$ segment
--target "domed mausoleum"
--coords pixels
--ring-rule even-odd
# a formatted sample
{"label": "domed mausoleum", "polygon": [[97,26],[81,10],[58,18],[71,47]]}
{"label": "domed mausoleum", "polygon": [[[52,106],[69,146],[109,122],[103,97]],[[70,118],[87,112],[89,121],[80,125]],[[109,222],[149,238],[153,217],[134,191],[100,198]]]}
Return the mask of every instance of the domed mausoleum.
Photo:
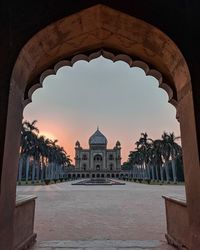
{"label": "domed mausoleum", "polygon": [[106,148],[107,144],[107,140],[105,136],[100,132],[98,128],[97,128],[96,132],[89,138],[89,142],[90,148],[93,147],[105,146]]}
{"label": "domed mausoleum", "polygon": [[121,146],[119,141],[117,141],[117,142],[113,149],[107,149],[107,138],[103,135],[99,129],[98,127],[97,129],[93,135],[89,138],[89,148],[84,150],[81,146],[79,141],[76,142],[75,147],[75,166],[76,170],[83,171],[112,171],[121,170]]}

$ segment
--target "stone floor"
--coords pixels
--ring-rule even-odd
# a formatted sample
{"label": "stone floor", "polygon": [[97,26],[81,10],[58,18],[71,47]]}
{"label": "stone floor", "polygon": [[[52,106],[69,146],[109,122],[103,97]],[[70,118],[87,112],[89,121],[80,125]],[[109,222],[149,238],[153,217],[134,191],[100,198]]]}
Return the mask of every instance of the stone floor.
{"label": "stone floor", "polygon": [[86,240],[88,241],[47,241],[41,242],[33,247],[31,250],[84,250],[135,250],[173,250],[174,248],[168,245],[164,242],[156,240],[148,240],[144,241],[134,240],[124,240],[126,241],[118,240],[94,240],[90,241]]}
{"label": "stone floor", "polygon": [[[164,202],[161,196],[165,194],[169,194],[184,195],[184,186],[168,185],[151,185],[139,184],[127,182],[126,185],[116,186],[72,186],[70,181],[64,183],[45,186],[19,186],[16,191],[21,194],[34,194],[38,196],[36,208],[35,231],[38,235],[37,239],[38,241],[36,249],[44,250],[61,249],[152,249],[173,249],[165,244],[164,235],[166,231],[165,214]],[[71,244],[77,244],[77,240],[80,244],[73,247]],[[129,243],[134,245],[129,247]]]}

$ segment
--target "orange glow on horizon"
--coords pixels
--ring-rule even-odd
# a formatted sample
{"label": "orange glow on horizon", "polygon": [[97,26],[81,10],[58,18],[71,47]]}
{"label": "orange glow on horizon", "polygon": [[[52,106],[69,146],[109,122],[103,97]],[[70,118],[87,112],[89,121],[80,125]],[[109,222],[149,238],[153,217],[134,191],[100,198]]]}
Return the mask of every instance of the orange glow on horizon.
{"label": "orange glow on horizon", "polygon": [[58,139],[56,137],[56,136],[53,135],[53,133],[46,131],[42,131],[38,134],[41,136],[44,136],[49,139],[53,141]]}
{"label": "orange glow on horizon", "polygon": [[[60,146],[62,146],[70,157],[72,161],[72,164],[74,164],[74,156],[75,152],[74,148],[76,140],[79,140],[79,139],[75,132],[74,134],[71,130],[71,134],[68,132],[67,134],[66,130],[63,130],[62,126],[58,126],[58,128],[57,128],[54,123],[54,132],[50,132],[46,130],[40,130],[42,131],[38,134],[41,135],[42,135],[52,140],[58,140],[57,144]],[[134,146],[135,145],[122,145],[121,155],[122,157],[122,163],[127,160],[128,155],[131,149],[132,151]],[[84,140],[80,140],[80,141],[83,148],[89,148],[88,141],[88,139]],[[115,144],[113,140],[110,144],[109,142],[107,148],[113,148]],[[40,124],[43,128],[44,126],[44,125],[40,120]],[[81,131],[77,131],[77,133],[81,133]],[[65,131],[65,133],[62,132]],[[67,141],[66,139],[67,136]]]}
{"label": "orange glow on horizon", "polygon": [[121,142],[121,151],[122,163],[128,160],[129,152],[135,150],[136,147],[135,142],[139,139],[142,132],[146,132],[150,138],[155,139],[161,138],[162,132],[174,132],[177,137],[180,134],[178,122],[175,120],[176,112],[175,108],[168,104],[168,97],[166,92],[158,88],[158,81],[154,78],[146,75],[144,71],[136,67],[130,68],[127,63],[120,61],[114,63],[102,57],[93,60],[90,63],[83,61],[76,62],[73,67],[63,67],[54,75],[48,76],[43,83],[43,88],[33,93],[32,100],[34,102],[25,109],[24,114],[25,119],[29,121],[38,120],[36,127],[42,132],[38,133],[52,140],[58,139],[57,145],[62,146],[70,157],[74,164],[75,148],[75,143],[78,139],[83,149],[89,148],[88,141],[89,137],[95,132],[97,125],[100,125],[100,130],[106,137],[108,141],[107,149],[112,149],[118,140]]}

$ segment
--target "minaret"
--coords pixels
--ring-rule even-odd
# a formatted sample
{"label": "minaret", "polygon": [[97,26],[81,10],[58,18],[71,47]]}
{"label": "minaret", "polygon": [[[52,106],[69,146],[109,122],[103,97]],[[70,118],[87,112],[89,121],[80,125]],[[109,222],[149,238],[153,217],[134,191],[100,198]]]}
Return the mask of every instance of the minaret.
{"label": "minaret", "polygon": [[121,145],[119,141],[117,141],[116,144],[115,148],[116,150],[116,168],[117,170],[121,170]]}
{"label": "minaret", "polygon": [[75,161],[75,169],[80,170],[80,152],[81,148],[80,143],[78,140],[75,144],[75,159],[74,157]]}

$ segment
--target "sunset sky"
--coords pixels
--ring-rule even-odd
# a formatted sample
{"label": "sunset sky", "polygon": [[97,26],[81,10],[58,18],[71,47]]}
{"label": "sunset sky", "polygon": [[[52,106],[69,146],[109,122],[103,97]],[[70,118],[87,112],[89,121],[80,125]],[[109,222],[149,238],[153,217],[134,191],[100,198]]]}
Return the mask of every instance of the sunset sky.
{"label": "sunset sky", "polygon": [[63,146],[74,161],[74,146],[76,141],[79,140],[82,147],[88,148],[88,139],[96,130],[99,125],[100,131],[108,138],[108,147],[113,148],[117,140],[121,141],[122,151],[122,162],[126,161],[130,150],[135,148],[134,142],[140,137],[140,132],[147,132],[150,138],[159,138],[163,131],[171,132],[174,131],[176,136],[180,135],[179,124],[176,119],[176,111],[174,107],[168,103],[168,97],[165,91],[159,88],[157,80],[150,76],[146,76],[143,70],[135,67],[131,68],[125,62],[119,61],[114,63],[101,57],[90,62],[80,61],[76,62],[72,67],[64,67],[59,70],[56,75],[48,76],[43,83],[43,88],[35,91],[32,97],[33,102],[26,107],[24,113],[24,119],[31,121],[38,120],[37,126],[42,134],[50,138],[58,139],[58,144]]}

